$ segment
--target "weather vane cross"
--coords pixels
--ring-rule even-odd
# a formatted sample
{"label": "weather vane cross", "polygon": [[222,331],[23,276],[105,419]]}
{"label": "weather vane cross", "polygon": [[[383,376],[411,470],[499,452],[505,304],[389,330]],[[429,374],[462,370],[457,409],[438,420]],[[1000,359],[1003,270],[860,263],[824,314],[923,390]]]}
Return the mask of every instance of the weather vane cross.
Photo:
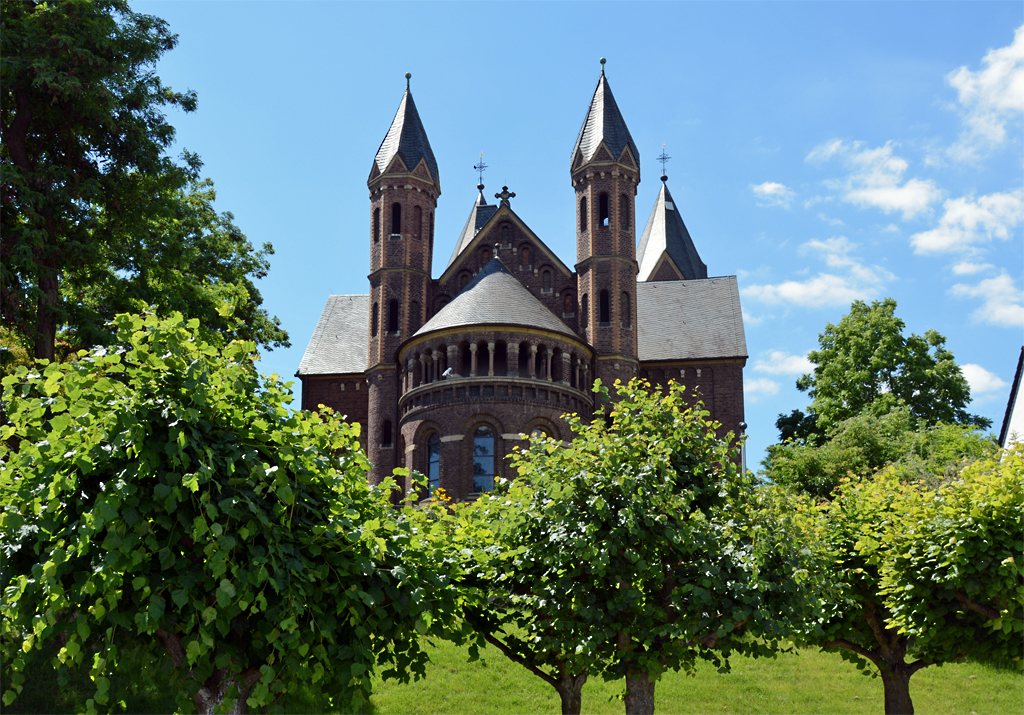
{"label": "weather vane cross", "polygon": [[667,178],[666,171],[666,163],[672,158],[666,154],[665,149],[665,145],[663,142],[662,149],[662,154],[655,158],[662,163],[663,170],[662,179],[664,182]]}
{"label": "weather vane cross", "polygon": [[482,152],[480,152],[480,156],[479,163],[474,165],[473,169],[478,171],[480,188],[482,189],[482,175],[485,170],[490,167],[483,162],[482,156]]}

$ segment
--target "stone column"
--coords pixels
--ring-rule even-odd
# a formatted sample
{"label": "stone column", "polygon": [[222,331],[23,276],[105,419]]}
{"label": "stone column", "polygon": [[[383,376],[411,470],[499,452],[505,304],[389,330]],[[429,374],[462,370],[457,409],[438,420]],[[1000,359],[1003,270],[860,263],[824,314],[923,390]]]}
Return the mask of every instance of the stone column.
{"label": "stone column", "polygon": [[546,379],[551,382],[553,379],[552,367],[553,351],[549,351],[546,356]]}
{"label": "stone column", "polygon": [[519,346],[517,342],[516,344],[507,345],[507,375],[510,377],[519,377],[518,369],[519,359]]}
{"label": "stone column", "polygon": [[488,365],[488,376],[494,376],[494,361],[495,345],[494,341],[488,341],[489,364]]}
{"label": "stone column", "polygon": [[536,358],[538,347],[535,343],[531,343],[530,346],[529,369],[529,378],[536,379]]}
{"label": "stone column", "polygon": [[421,384],[427,384],[429,381],[429,376],[427,364],[428,358],[426,353],[421,353],[420,360]]}
{"label": "stone column", "polygon": [[409,358],[407,362],[407,378],[410,390],[417,387],[415,363],[416,362],[414,358]]}
{"label": "stone column", "polygon": [[583,388],[580,382],[580,361],[581,360],[577,359],[574,369],[574,378],[575,384],[577,388],[582,390]]}
{"label": "stone column", "polygon": [[445,365],[446,369],[451,369],[455,372],[454,368],[457,364],[458,347],[455,345],[449,345],[447,348],[447,356]]}
{"label": "stone column", "polygon": [[475,377],[477,373],[477,355],[478,347],[475,343],[470,345],[471,359],[470,377]]}
{"label": "stone column", "polygon": [[562,362],[562,378],[561,383],[565,385],[570,385],[570,371],[571,355],[568,353],[563,351],[561,354]]}
{"label": "stone column", "polygon": [[442,355],[439,350],[434,350],[432,353],[432,366],[433,376],[432,381],[436,381],[440,380],[441,372],[441,363]]}

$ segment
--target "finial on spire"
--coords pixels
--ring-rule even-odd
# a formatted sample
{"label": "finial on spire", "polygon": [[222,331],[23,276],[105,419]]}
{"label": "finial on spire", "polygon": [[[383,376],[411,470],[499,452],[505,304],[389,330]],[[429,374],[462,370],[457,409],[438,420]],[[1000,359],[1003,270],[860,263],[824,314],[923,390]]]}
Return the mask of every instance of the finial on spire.
{"label": "finial on spire", "polygon": [[411,77],[412,76],[411,72],[407,72],[405,73],[405,77],[407,80],[407,91],[410,87],[410,83]]}
{"label": "finial on spire", "polygon": [[667,182],[667,178],[665,164],[672,158],[666,154],[665,149],[665,145],[663,142],[662,148],[662,152],[660,156],[655,158],[662,163],[663,170],[663,174],[660,178],[663,182]]}
{"label": "finial on spire", "polygon": [[484,187],[482,180],[482,175],[485,170],[490,167],[483,162],[482,156],[482,152],[480,152],[478,164],[474,165],[473,168],[478,171],[479,178],[478,189],[482,191]]}
{"label": "finial on spire", "polygon": [[514,198],[516,194],[513,192],[509,192],[507,186],[503,186],[501,192],[495,194],[495,198],[501,199],[500,206],[510,206],[509,199]]}
{"label": "finial on spire", "polygon": [[601,69],[601,74],[604,75],[604,67],[607,61],[605,57],[601,57],[600,59]]}

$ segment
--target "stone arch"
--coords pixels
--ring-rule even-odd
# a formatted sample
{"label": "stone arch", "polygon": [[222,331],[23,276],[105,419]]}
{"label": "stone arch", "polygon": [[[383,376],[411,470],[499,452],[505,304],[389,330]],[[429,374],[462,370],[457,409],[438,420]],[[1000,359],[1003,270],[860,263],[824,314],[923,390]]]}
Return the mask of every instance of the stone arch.
{"label": "stone arch", "polygon": [[561,441],[561,433],[556,423],[546,417],[534,416],[527,424],[525,428],[524,433],[532,436],[535,429],[541,429],[546,433],[548,437],[557,441]]}
{"label": "stone arch", "polygon": [[520,266],[524,269],[529,269],[532,265],[531,261],[532,257],[531,253],[532,249],[529,243],[519,245],[518,250],[520,261]]}
{"label": "stone arch", "polygon": [[391,207],[391,236],[399,238],[401,237],[402,229],[402,206],[400,202],[394,202]]}
{"label": "stone arch", "polygon": [[519,377],[524,378],[529,376],[530,343],[527,341],[521,341],[519,345],[518,358],[518,369]]}
{"label": "stone arch", "polygon": [[507,345],[504,340],[495,340],[494,363],[494,376],[507,376],[508,372],[508,362]]}

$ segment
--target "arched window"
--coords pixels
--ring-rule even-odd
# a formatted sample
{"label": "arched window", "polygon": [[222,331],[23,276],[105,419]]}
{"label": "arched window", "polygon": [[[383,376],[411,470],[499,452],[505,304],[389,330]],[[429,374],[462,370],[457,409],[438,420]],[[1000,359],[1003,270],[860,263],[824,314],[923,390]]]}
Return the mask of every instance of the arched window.
{"label": "arched window", "polygon": [[622,327],[631,327],[631,298],[629,293],[624,291],[621,295],[620,304],[620,318]]}
{"label": "arched window", "polygon": [[432,248],[434,237],[434,213],[431,211],[429,219],[429,238],[431,250]]}
{"label": "arched window", "polygon": [[588,228],[587,201],[585,195],[580,201],[579,212],[580,210],[579,219],[579,228],[580,232],[586,232]]}
{"label": "arched window", "polygon": [[440,487],[440,447],[441,445],[439,436],[435,433],[430,436],[427,442],[427,474],[429,489],[432,494]]}
{"label": "arched window", "polygon": [[631,215],[629,198],[627,194],[622,194],[620,197],[620,204],[619,208],[620,218],[620,228],[625,230],[630,228],[630,213]]}
{"label": "arched window", "polygon": [[511,228],[508,223],[504,223],[501,227],[501,241],[504,243],[509,243],[511,240]]}
{"label": "arched window", "polygon": [[390,420],[385,420],[381,426],[380,431],[380,447],[392,447],[392,426]]}
{"label": "arched window", "polygon": [[371,310],[371,337],[376,337],[378,332],[379,322],[378,303],[373,303]]}
{"label": "arched window", "polygon": [[399,307],[397,299],[393,299],[389,302],[388,309],[388,333],[396,333],[400,330],[399,325]]}
{"label": "arched window", "polygon": [[599,323],[603,325],[610,323],[610,304],[609,295],[607,290],[601,290],[599,294]]}
{"label": "arched window", "polygon": [[373,232],[373,242],[376,243],[380,241],[380,232],[381,228],[380,223],[381,212],[379,207],[374,209],[373,214],[373,224],[372,228]]}
{"label": "arched window", "polygon": [[521,248],[520,254],[521,262],[521,266],[525,268],[529,268],[531,264],[530,261],[530,249],[527,245]]}
{"label": "arched window", "polygon": [[421,239],[422,219],[422,211],[419,206],[415,206],[413,212],[413,223],[412,230],[413,238],[417,239]]}
{"label": "arched window", "polygon": [[584,331],[589,327],[589,305],[588,294],[584,294],[582,297],[581,308],[581,324]]}
{"label": "arched window", "polygon": [[542,274],[542,291],[545,293],[552,293],[552,272],[549,270],[544,270]]}
{"label": "arched window", "polygon": [[410,302],[409,311],[409,333],[410,335],[420,328],[420,305],[417,301]]}
{"label": "arched window", "polygon": [[490,248],[483,248],[481,252],[481,256],[482,262],[485,265],[491,261],[492,255]]}
{"label": "arched window", "polygon": [[609,198],[607,193],[603,192],[599,194],[599,210],[598,225],[602,227],[607,227],[609,224],[610,209],[609,204]]}
{"label": "arched window", "polygon": [[469,281],[469,275],[466,273],[461,273],[459,280],[459,285],[460,289],[465,287]]}
{"label": "arched window", "polygon": [[397,202],[392,205],[391,216],[391,238],[401,238],[402,228],[401,204]]}
{"label": "arched window", "polygon": [[575,313],[575,304],[572,293],[566,293],[564,296],[564,309],[563,311],[565,315],[571,315]]}
{"label": "arched window", "polygon": [[494,467],[495,455],[494,434],[489,426],[481,426],[476,429],[474,434],[473,469],[473,491],[479,493],[493,490],[495,472]]}

